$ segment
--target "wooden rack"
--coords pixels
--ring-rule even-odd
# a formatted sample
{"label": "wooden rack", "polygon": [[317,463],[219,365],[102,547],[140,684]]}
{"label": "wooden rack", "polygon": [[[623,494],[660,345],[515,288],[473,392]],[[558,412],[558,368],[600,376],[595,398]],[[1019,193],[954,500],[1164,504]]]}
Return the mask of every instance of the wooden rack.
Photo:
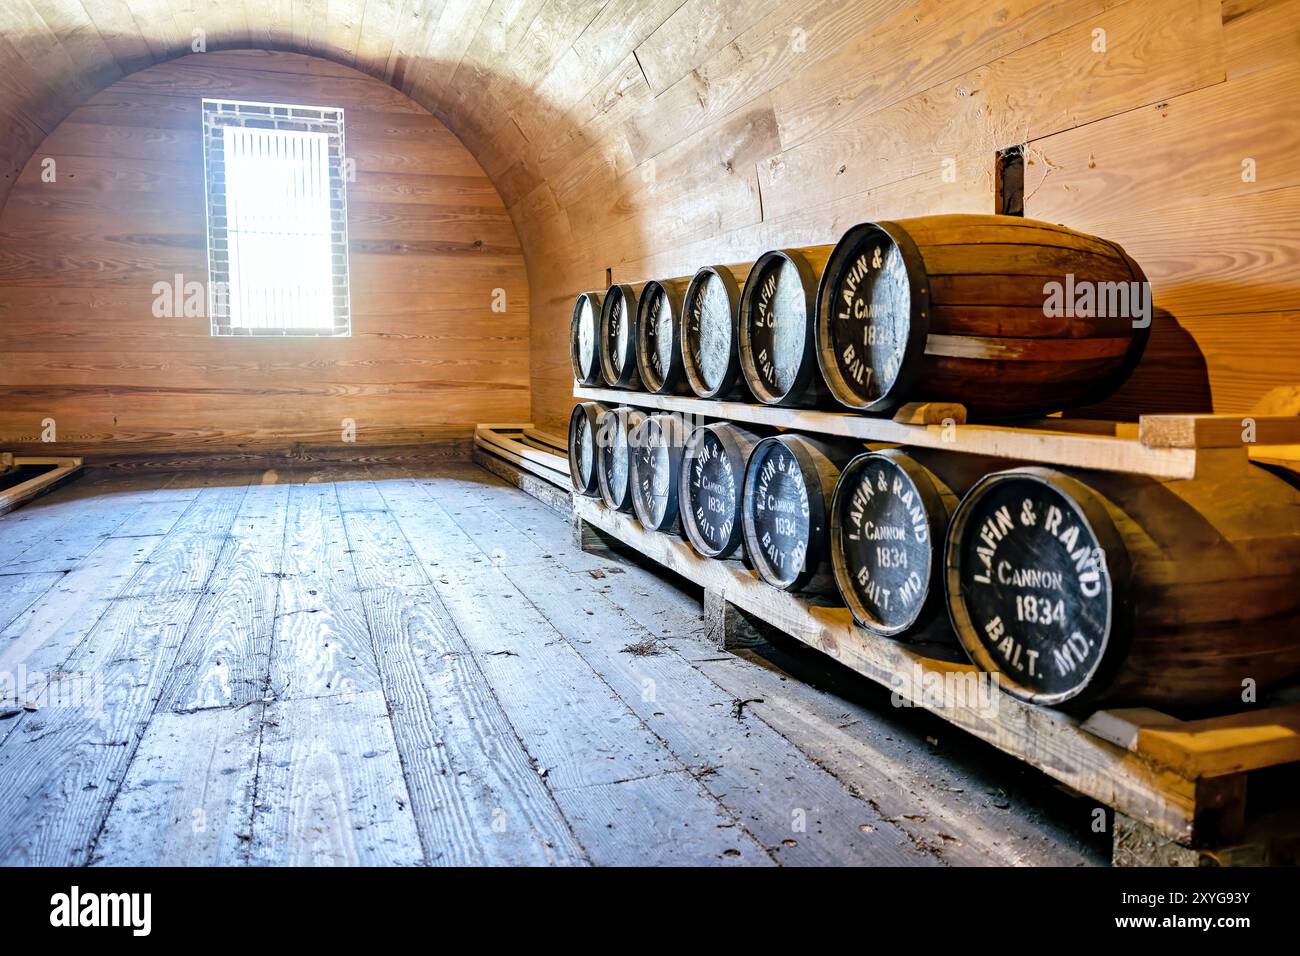
{"label": "wooden rack", "polygon": [[702,559],[679,537],[645,530],[632,517],[610,511],[596,499],[574,496],[575,536],[585,551],[624,545],[705,588],[711,631],[727,638],[757,620],[799,640],[893,691],[898,706],[920,706],[1128,818],[1117,824],[1131,841],[1137,825],[1156,837],[1140,841],[1153,849],[1134,862],[1198,861],[1206,855],[1220,862],[1267,862],[1270,846],[1254,841],[1245,828],[1246,783],[1249,772],[1300,760],[1300,703],[1188,722],[1148,709],[1103,710],[1082,719],[997,692],[982,698],[970,692],[978,673],[972,666],[927,658],[903,643],[874,635],[857,626],[846,608],[813,601],[766,585],[739,562]]}
{"label": "wooden rack", "polygon": [[1211,462],[1215,468],[1244,466],[1251,457],[1300,459],[1300,418],[1280,416],[1254,417],[1255,443],[1242,444],[1243,415],[1144,415],[1137,424],[1077,419],[1052,418],[1015,426],[967,424],[965,408],[959,404],[916,404],[903,406],[891,419],[852,413],[797,409],[574,385],[574,398],[691,415],[854,439],[1034,461],[1044,464],[1140,474],[1167,479],[1190,479],[1202,473]]}
{"label": "wooden rack", "polygon": [[[711,631],[725,644],[732,636],[764,625],[788,634],[894,691],[899,706],[920,706],[1116,811],[1115,859],[1127,863],[1274,862],[1278,840],[1246,830],[1246,783],[1252,772],[1300,761],[1300,703],[1187,722],[1149,709],[1102,710],[1083,718],[1030,704],[998,692],[991,707],[987,696],[973,703],[961,689],[979,678],[975,667],[928,658],[907,644],[876,636],[858,627],[845,607],[773,589],[738,562],[700,558],[680,537],[644,530],[631,516],[611,512],[596,499],[573,496],[576,539],[583,548],[628,547],[704,587]],[[1011,426],[967,424],[964,406],[952,404],[907,405],[891,418],[700,399],[575,385],[574,398],[854,439],[1034,461],[1044,464],[1148,475],[1164,481],[1224,476],[1254,460],[1294,468],[1300,458],[1300,419],[1282,416],[1252,417],[1255,444],[1243,444],[1244,415],[1156,415],[1122,423],[1053,418]]]}

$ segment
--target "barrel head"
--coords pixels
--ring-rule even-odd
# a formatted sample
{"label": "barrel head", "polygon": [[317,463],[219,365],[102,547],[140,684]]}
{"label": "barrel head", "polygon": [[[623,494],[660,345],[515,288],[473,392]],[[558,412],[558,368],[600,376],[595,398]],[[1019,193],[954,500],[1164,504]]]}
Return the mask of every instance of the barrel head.
{"label": "barrel head", "polygon": [[706,267],[697,272],[684,295],[680,335],[684,367],[689,384],[696,395],[703,398],[721,398],[733,389],[740,375],[736,318],[740,289],[727,267]]}
{"label": "barrel head", "polygon": [[576,405],[571,414],[568,433],[568,454],[571,482],[574,492],[586,496],[595,496],[599,494],[599,486],[597,470],[598,459],[596,439],[598,417],[605,409],[597,403],[588,402]]}
{"label": "barrel head", "polygon": [[699,427],[692,435],[683,454],[679,487],[682,527],[688,540],[699,553],[712,558],[726,558],[735,552],[741,541],[740,505],[743,492],[745,461],[739,449],[723,435],[711,428]]}
{"label": "barrel head", "polygon": [[859,455],[842,472],[832,502],[830,524],[832,562],[839,591],[859,624],[870,631],[891,637],[904,634],[935,606],[932,597],[941,585],[934,548],[946,531],[947,513],[940,495],[926,470],[900,451],[888,450]]}
{"label": "barrel head", "polygon": [[778,588],[796,590],[812,576],[808,561],[810,544],[824,535],[824,512],[817,489],[810,491],[807,476],[816,472],[810,461],[801,460],[800,449],[777,436],[762,441],[756,446],[747,466],[742,508],[743,532],[747,553],[761,579]]}
{"label": "barrel head", "polygon": [[683,377],[679,320],[681,305],[680,293],[673,290],[671,282],[667,285],[656,280],[646,284],[638,301],[637,318],[637,353],[640,377],[644,386],[648,391],[661,394],[674,392]]}
{"label": "barrel head", "polygon": [[631,472],[633,508],[640,523],[649,530],[670,532],[676,530],[678,519],[678,482],[686,427],[677,415],[663,414],[646,417],[632,435]]}
{"label": "barrel head", "polygon": [[925,349],[929,311],[929,293],[919,253],[906,232],[893,223],[862,223],[846,232],[830,256],[818,289],[816,327],[817,360],[833,396],[844,405],[860,410],[887,411],[902,403],[918,374]]}
{"label": "barrel head", "polygon": [[623,406],[606,412],[599,417],[597,431],[598,463],[598,478],[601,496],[607,506],[615,511],[630,512],[632,508],[631,481],[631,434],[644,418],[638,411]]}
{"label": "barrel head", "polygon": [[585,292],[578,295],[574,304],[571,321],[571,362],[575,380],[585,385],[596,385],[602,382],[598,346],[599,325],[602,306],[602,295],[594,292]]}
{"label": "barrel head", "polygon": [[1048,469],[1028,468],[996,473],[976,484],[962,501],[951,523],[946,545],[946,579],[949,610],[957,637],[977,667],[1000,675],[1002,689],[1034,703],[1053,704],[1091,699],[1106,690],[1126,652],[1128,631],[1123,593],[1127,582],[1128,557],[1113,522],[1091,491],[1079,481]]}
{"label": "barrel head", "polygon": [[756,397],[765,404],[783,405],[803,399],[812,379],[815,363],[810,319],[814,313],[816,280],[807,261],[795,251],[772,250],[758,259],[750,273],[741,295],[739,343],[742,369],[746,382]]}
{"label": "barrel head", "polygon": [[599,356],[601,371],[606,382],[616,387],[634,387],[639,384],[634,349],[634,326],[637,297],[633,287],[623,284],[614,284],[607,290],[600,312],[598,329],[600,337]]}

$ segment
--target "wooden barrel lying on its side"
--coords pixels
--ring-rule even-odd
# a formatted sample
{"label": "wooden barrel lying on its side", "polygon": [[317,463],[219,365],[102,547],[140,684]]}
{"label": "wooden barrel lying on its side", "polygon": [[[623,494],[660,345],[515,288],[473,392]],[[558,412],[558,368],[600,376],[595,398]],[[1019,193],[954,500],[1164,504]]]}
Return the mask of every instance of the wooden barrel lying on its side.
{"label": "wooden barrel lying on its side", "polygon": [[688,278],[649,281],[643,288],[638,302],[636,345],[639,373],[643,389],[656,394],[679,394],[690,391],[683,368],[681,340],[681,313],[685,292],[690,282]]}
{"label": "wooden barrel lying on its side", "polygon": [[632,437],[633,443],[631,476],[634,511],[641,524],[652,531],[676,532],[679,526],[678,495],[682,456],[687,437],[687,427],[680,416],[671,413],[646,416]]}
{"label": "wooden barrel lying on its side", "polygon": [[828,396],[816,358],[815,327],[817,289],[822,270],[834,247],[828,246],[768,251],[756,261],[742,290],[738,330],[741,367],[746,384],[757,400],[770,405],[812,407]]}
{"label": "wooden barrel lying on its side", "polygon": [[1300,491],[1265,471],[1245,465],[1230,475],[1164,482],[1144,476],[1021,468],[990,474],[969,490],[950,523],[945,556],[948,606],[957,637],[976,666],[999,675],[1002,689],[1020,698],[1045,705],[1145,704],[1173,709],[1240,700],[1246,687],[1265,688],[1300,673]]}
{"label": "wooden barrel lying on its side", "polygon": [[825,594],[836,592],[829,551],[829,505],[841,470],[863,446],[829,442],[789,433],[765,438],[754,449],[747,464],[742,507],[742,524],[746,552],[760,578],[769,584],[786,590]]}
{"label": "wooden barrel lying on its side", "polygon": [[694,275],[686,291],[682,310],[680,335],[684,370],[691,389],[698,397],[716,399],[749,398],[740,374],[738,335],[738,313],[741,285],[747,277],[750,265],[705,266]]}
{"label": "wooden barrel lying on its side", "polygon": [[859,454],[842,471],[832,500],[830,518],[831,560],[839,592],[859,625],[873,633],[895,638],[954,644],[944,613],[943,547],[948,524],[963,492],[990,471],[1005,467],[1007,461],[980,456],[923,449],[888,448]]}
{"label": "wooden barrel lying on its side", "polygon": [[639,296],[644,284],[617,284],[610,286],[606,293],[599,318],[599,354],[601,369],[605,382],[613,387],[635,389],[640,387],[636,354],[635,324]]}
{"label": "wooden barrel lying on its side", "polygon": [[607,411],[604,405],[593,401],[577,404],[572,411],[569,424],[567,449],[571,482],[574,492],[583,496],[594,497],[599,494],[597,440],[599,433],[599,417]]}
{"label": "wooden barrel lying on its side", "polygon": [[856,225],[845,233],[826,264],[818,292],[816,332],[818,362],[836,400],[853,409],[884,413],[907,401],[950,401],[964,403],[973,416],[991,418],[1041,414],[1100,401],[1124,381],[1142,354],[1149,333],[1151,305],[1145,274],[1117,244],[1059,226],[1011,216],[946,215]]}
{"label": "wooden barrel lying on its side", "polygon": [[576,297],[571,320],[571,362],[575,381],[582,385],[594,386],[603,384],[599,352],[599,328],[603,297],[599,291],[582,292]]}
{"label": "wooden barrel lying on its side", "polygon": [[632,510],[631,459],[632,449],[632,435],[645,417],[639,410],[623,406],[605,411],[598,421],[598,479],[601,496],[607,507],[617,511],[628,512]]}
{"label": "wooden barrel lying on its side", "polygon": [[753,449],[761,439],[758,435],[729,423],[721,422],[697,427],[690,435],[682,459],[679,483],[679,507],[682,529],[692,548],[705,557],[720,559],[731,557],[742,544],[741,510],[746,466]]}

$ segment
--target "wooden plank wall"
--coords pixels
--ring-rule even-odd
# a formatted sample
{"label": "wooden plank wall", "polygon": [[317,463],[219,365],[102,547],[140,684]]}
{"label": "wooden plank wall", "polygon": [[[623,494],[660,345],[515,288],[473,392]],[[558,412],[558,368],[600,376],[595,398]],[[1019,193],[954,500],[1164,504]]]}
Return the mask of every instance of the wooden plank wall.
{"label": "wooden plank wall", "polygon": [[830,2],[826,0],[691,0],[640,4],[615,20],[598,15],[555,68],[535,78],[547,98],[496,99],[490,94],[455,104],[459,129],[478,130],[499,110],[514,120],[487,144],[467,139],[511,208],[528,253],[531,279],[534,419],[555,428],[573,404],[564,333],[573,294],[606,281],[686,274],[703,264],[751,259],[769,247],[832,242],[851,224],[866,219],[959,211],[994,212],[994,155],[999,148],[1028,143],[1026,214],[1117,239],[1145,267],[1163,310],[1146,360],[1128,387],[1096,412],[1125,416],[1160,410],[1248,411],[1271,387],[1300,381],[1300,133],[1292,100],[1300,85],[1300,1],[1290,0],[1012,0],[992,6],[981,0]]}
{"label": "wooden plank wall", "polygon": [[[529,412],[527,277],[515,229],[496,190],[467,149],[437,118],[390,86],[344,65],[291,53],[210,52],[152,67],[118,80],[74,110],[40,145],[27,163],[0,216],[0,448],[102,454],[341,444],[343,418],[356,421],[358,445],[400,443],[469,435],[478,421],[525,419]],[[356,180],[348,186],[353,332],[351,339],[248,340],[210,337],[206,318],[154,318],[154,284],[177,275],[204,282],[207,275],[200,99],[205,96],[344,107],[347,152],[356,162]],[[57,446],[39,445],[45,418],[56,420]],[[56,182],[41,180],[45,158],[55,159]],[[495,289],[504,289],[506,312],[492,311]]]}
{"label": "wooden plank wall", "polygon": [[[1147,269],[1163,309],[1147,359],[1129,386],[1099,411],[1248,410],[1270,389],[1300,379],[1300,128],[1293,119],[1300,60],[1300,0],[791,0],[357,0],[327,5],[300,0],[245,0],[244,4],[157,0],[70,4],[54,0],[12,0],[0,9],[0,200],[34,149],[65,113],[122,76],[189,50],[194,30],[204,30],[208,51],[251,46],[309,52],[377,77],[429,109],[459,136],[496,186],[516,226],[529,269],[533,419],[555,430],[573,404],[565,343],[571,297],[606,280],[685,274],[705,263],[753,258],[767,248],[832,241],[861,219],[994,209],[994,153],[1005,146],[1028,145],[1027,213],[1119,240]],[[475,415],[487,421],[506,391],[493,390]],[[48,372],[104,379],[97,370],[51,368]],[[85,293],[66,307],[85,309]]]}

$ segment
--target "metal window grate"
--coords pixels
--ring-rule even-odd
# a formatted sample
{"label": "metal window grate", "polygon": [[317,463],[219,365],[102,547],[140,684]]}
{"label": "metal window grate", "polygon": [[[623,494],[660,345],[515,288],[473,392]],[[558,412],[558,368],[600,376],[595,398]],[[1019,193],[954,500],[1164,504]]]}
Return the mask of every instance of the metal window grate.
{"label": "metal window grate", "polygon": [[336,109],[204,99],[203,114],[209,262],[209,311],[212,335],[345,336],[350,334],[343,111]]}

